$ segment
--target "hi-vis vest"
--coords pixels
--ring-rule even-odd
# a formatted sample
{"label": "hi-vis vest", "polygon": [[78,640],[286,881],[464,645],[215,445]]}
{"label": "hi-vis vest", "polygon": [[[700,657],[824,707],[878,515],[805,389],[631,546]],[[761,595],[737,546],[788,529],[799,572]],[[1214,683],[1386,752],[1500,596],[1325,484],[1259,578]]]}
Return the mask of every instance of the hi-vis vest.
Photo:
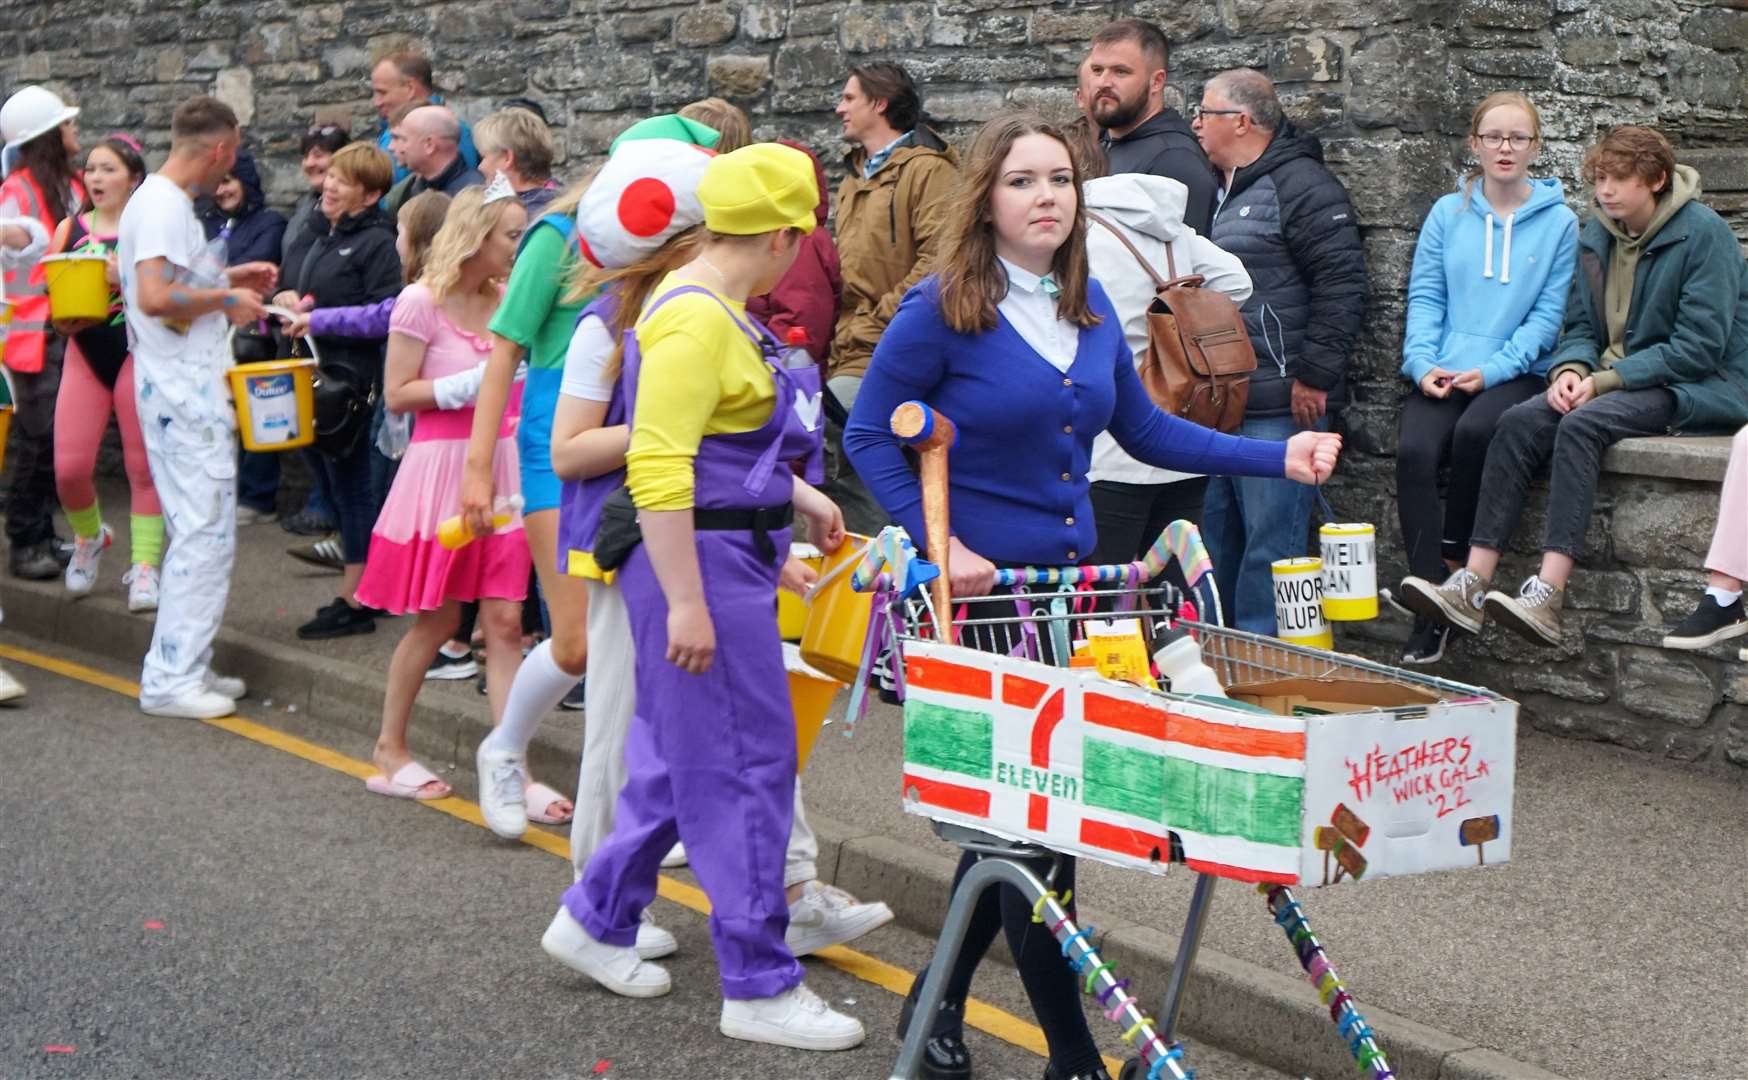
{"label": "hi-vis vest", "polygon": [[[1,359],[12,370],[25,373],[42,371],[47,335],[51,332],[49,303],[44,268],[40,261],[27,268],[4,271],[4,294],[12,309],[10,323],[0,326]],[[24,215],[37,218],[52,237],[58,223],[51,218],[40,188],[26,168],[15,171],[0,184],[0,202],[15,201]],[[82,185],[75,179],[74,193],[81,202],[85,198]]]}

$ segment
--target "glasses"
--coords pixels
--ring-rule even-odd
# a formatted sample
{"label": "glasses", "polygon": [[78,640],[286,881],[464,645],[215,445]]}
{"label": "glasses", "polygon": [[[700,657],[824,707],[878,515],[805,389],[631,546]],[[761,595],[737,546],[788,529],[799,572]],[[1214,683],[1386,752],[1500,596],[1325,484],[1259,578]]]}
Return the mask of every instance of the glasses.
{"label": "glasses", "polygon": [[1484,147],[1491,150],[1497,150],[1503,145],[1508,144],[1512,150],[1519,151],[1527,149],[1535,140],[1534,136],[1522,134],[1514,134],[1507,136],[1496,133],[1489,133],[1478,136],[1479,140]]}
{"label": "glasses", "polygon": [[1199,104],[1191,107],[1191,113],[1192,119],[1199,119],[1205,116],[1232,115],[1246,115],[1245,110],[1241,109],[1224,109],[1208,108]]}

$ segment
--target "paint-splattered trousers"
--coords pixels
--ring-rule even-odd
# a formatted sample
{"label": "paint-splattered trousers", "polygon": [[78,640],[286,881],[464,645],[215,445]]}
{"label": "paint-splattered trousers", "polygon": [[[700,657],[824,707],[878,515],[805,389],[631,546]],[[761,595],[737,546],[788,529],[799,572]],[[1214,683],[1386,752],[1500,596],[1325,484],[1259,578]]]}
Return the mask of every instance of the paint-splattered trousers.
{"label": "paint-splattered trousers", "polygon": [[201,691],[210,670],[213,642],[226,606],[235,556],[237,495],[235,438],[223,420],[185,418],[159,394],[139,403],[141,426],[152,474],[163,511],[168,547],[161,570],[161,593],[152,642],[144,661],[140,698],[143,708],[161,705]]}

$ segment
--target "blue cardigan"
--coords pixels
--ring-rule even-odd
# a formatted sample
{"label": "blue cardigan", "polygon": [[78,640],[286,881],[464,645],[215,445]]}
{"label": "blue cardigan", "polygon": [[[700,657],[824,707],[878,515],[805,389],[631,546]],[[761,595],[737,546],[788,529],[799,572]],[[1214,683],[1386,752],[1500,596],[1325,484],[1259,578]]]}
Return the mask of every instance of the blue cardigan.
{"label": "blue cardigan", "polygon": [[958,426],[957,441],[949,453],[951,531],[971,550],[991,560],[1047,566],[1076,564],[1092,552],[1097,543],[1087,475],[1094,436],[1108,428],[1122,449],[1144,463],[1194,473],[1280,477],[1284,474],[1285,444],[1224,435],[1165,414],[1151,403],[1136,373],[1117,314],[1097,281],[1089,281],[1089,305],[1103,321],[1080,332],[1075,360],[1066,375],[1034,351],[1004,317],[991,332],[959,335],[942,322],[937,279],[931,275],[907,293],[877,345],[844,433],[844,451],[879,503],[922,544],[921,487],[888,423],[895,406],[913,398],[927,403]]}

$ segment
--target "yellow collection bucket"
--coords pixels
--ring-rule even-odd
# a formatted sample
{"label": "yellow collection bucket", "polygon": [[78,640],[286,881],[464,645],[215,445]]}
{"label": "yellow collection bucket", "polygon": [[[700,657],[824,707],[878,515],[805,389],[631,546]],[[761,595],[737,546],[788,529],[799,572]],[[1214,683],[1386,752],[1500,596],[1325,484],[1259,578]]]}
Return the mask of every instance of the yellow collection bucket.
{"label": "yellow collection bucket", "polygon": [[89,319],[105,319],[109,318],[111,290],[106,277],[107,256],[80,252],[45,256],[41,259],[49,292],[51,318],[58,320]]}
{"label": "yellow collection bucket", "polygon": [[1273,561],[1271,565],[1277,620],[1277,638],[1293,644],[1324,649],[1333,649],[1333,634],[1323,612],[1324,588],[1322,559],[1317,557],[1301,557]]}
{"label": "yellow collection bucket", "polygon": [[[780,587],[777,592],[777,614],[780,637],[787,642],[799,642],[805,631],[809,608],[808,602],[801,597]],[[805,543],[794,543],[791,550],[792,554],[801,561],[811,566],[816,572],[820,570],[822,557],[817,548]]]}
{"label": "yellow collection bucket", "polygon": [[238,426],[243,448],[255,452],[283,451],[311,445],[315,436],[313,386],[317,360],[307,358],[258,362],[234,366],[228,373],[238,416]]}
{"label": "yellow collection bucket", "polygon": [[798,772],[805,766],[816,743],[833,700],[842,684],[811,668],[802,659],[799,647],[787,642],[784,646],[785,663],[796,726]]}
{"label": "yellow collection bucket", "polygon": [[855,592],[851,586],[851,575],[869,541],[868,537],[850,534],[838,550],[823,557],[820,580],[810,598],[806,626],[800,642],[800,655],[804,662],[829,677],[845,683],[853,682],[859,670],[874,594]]}

